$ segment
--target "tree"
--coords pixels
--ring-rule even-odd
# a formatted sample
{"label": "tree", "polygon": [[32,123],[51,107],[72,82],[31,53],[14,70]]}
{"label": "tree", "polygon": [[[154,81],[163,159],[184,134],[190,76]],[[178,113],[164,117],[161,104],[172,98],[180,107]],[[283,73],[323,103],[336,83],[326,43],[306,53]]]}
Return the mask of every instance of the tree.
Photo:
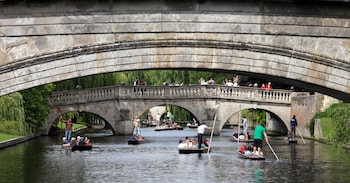
{"label": "tree", "polygon": [[50,108],[50,106],[48,102],[48,98],[52,96],[51,95],[56,85],[52,84],[47,84],[45,85],[39,86],[34,88],[28,89],[20,92],[23,96],[24,101],[25,121],[27,123],[35,130],[43,126],[48,116]]}
{"label": "tree", "polygon": [[20,93],[16,92],[11,94],[0,97],[0,133],[15,135],[22,135],[20,136],[26,135],[29,133],[29,129],[27,124],[23,121],[25,121],[25,114],[23,106],[24,102],[22,95]]}

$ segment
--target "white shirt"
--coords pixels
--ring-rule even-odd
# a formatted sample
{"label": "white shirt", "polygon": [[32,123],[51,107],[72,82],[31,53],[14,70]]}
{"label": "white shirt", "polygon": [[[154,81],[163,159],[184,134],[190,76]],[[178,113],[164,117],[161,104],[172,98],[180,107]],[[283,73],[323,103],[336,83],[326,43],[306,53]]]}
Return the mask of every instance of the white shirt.
{"label": "white shirt", "polygon": [[137,117],[134,121],[134,127],[136,128],[140,127],[139,126],[140,119],[138,118]]}
{"label": "white shirt", "polygon": [[187,145],[185,144],[187,143],[179,143],[178,146],[179,149],[185,149]]}
{"label": "white shirt", "polygon": [[245,118],[243,118],[243,127],[244,131],[247,131],[248,130],[248,126],[247,119]]}
{"label": "white shirt", "polygon": [[229,82],[226,83],[226,86],[233,86],[233,83],[229,81]]}
{"label": "white shirt", "polygon": [[199,126],[198,125],[197,132],[200,134],[204,134],[205,129],[209,127],[208,126],[204,124],[203,124]]}
{"label": "white shirt", "polygon": [[160,121],[161,116],[158,114],[157,113],[156,120],[159,121]]}

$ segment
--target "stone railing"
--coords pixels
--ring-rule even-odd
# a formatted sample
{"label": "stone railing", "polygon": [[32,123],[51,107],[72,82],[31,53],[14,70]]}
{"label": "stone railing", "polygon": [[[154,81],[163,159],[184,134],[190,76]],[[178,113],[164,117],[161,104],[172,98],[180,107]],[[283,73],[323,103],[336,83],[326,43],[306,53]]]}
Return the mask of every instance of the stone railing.
{"label": "stone railing", "polygon": [[157,100],[185,99],[224,99],[246,101],[266,102],[273,103],[291,104],[291,97],[295,94],[290,90],[278,90],[274,89],[268,90],[250,87],[230,87],[219,85],[186,85],[184,86],[114,86],[95,88],[75,90],[58,92],[54,92],[52,97],[49,101],[52,106],[73,104],[80,103],[86,103],[100,101],[118,99],[127,99],[131,100],[142,99]]}

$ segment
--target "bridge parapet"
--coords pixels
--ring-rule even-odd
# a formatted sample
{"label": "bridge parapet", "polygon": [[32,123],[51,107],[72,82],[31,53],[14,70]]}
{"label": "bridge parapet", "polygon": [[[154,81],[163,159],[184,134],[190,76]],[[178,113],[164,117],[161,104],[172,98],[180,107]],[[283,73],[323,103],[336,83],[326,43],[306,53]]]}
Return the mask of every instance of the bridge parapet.
{"label": "bridge parapet", "polygon": [[48,100],[51,106],[56,106],[74,104],[94,102],[107,100],[120,99],[161,99],[167,100],[168,99],[222,99],[246,101],[266,102],[270,103],[289,104],[291,103],[291,99],[295,93],[290,90],[280,90],[274,89],[268,90],[250,87],[230,87],[218,85],[187,85],[183,86],[114,86],[85,89],[66,91],[58,92],[54,92],[52,98]]}

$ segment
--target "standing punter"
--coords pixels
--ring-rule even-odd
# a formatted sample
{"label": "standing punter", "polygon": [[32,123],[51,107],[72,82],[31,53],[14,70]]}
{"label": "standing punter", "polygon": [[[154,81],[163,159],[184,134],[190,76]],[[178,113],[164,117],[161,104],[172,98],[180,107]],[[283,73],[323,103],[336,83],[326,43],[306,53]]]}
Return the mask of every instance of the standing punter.
{"label": "standing punter", "polygon": [[206,128],[207,129],[212,129],[212,127],[208,127],[203,121],[200,126],[199,125],[197,129],[198,137],[198,149],[200,149],[203,142],[203,136]]}
{"label": "standing punter", "polygon": [[296,117],[294,114],[290,122],[291,124],[292,136],[292,140],[295,140],[296,134],[296,130],[297,122]]}
{"label": "standing punter", "polygon": [[268,143],[268,139],[267,135],[266,130],[261,124],[261,122],[259,122],[259,124],[254,130],[254,142],[253,151],[253,155],[261,156],[261,152],[263,139]]}

